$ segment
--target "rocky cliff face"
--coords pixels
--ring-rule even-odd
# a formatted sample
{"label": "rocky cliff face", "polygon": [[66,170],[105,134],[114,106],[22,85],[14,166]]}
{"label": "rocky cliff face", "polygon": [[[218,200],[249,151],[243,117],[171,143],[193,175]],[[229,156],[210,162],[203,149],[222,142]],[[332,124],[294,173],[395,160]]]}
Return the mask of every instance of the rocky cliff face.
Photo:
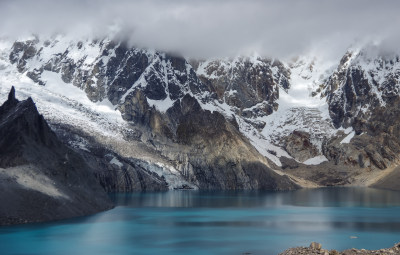
{"label": "rocky cliff face", "polygon": [[186,171],[187,177],[190,181],[198,184],[201,189],[293,189],[298,187],[286,176],[280,176],[270,169],[267,162],[251,145],[240,133],[236,123],[227,121],[221,113],[202,110],[199,104],[194,98],[187,95],[179,103],[175,103],[173,107],[167,111],[170,120],[176,120],[176,129],[172,133],[176,133],[176,140],[180,147],[187,152],[187,157],[188,171]]}
{"label": "rocky cliff face", "polygon": [[[48,77],[56,73],[66,84],[71,83],[85,91],[91,102],[108,102],[121,112],[121,116],[128,126],[126,130],[121,132],[123,140],[110,146],[104,139],[84,131],[75,134],[89,142],[90,152],[86,158],[90,158],[97,150],[92,149],[98,146],[102,147],[121,162],[124,175],[130,178],[114,177],[116,170],[104,177],[104,172],[97,175],[109,190],[118,189],[114,184],[109,184],[107,180],[124,184],[119,188],[125,190],[150,188],[163,189],[159,184],[167,182],[170,188],[178,188],[183,184],[204,189],[292,189],[298,187],[287,177],[276,174],[270,167],[268,160],[259,154],[242,134],[236,118],[222,110],[225,105],[241,112],[239,116],[255,116],[268,115],[275,109],[280,87],[288,89],[287,76],[289,72],[280,62],[257,58],[253,62],[246,58],[234,63],[238,77],[227,79],[229,70],[223,70],[219,81],[209,80],[210,77],[199,76],[194,68],[183,58],[155,51],[130,47],[123,42],[117,43],[107,39],[82,41],[70,40],[65,37],[60,36],[49,40],[34,39],[13,44],[9,57],[11,63],[37,83],[48,86],[49,81]],[[157,164],[164,166],[163,174],[152,176],[155,182],[151,185],[124,185],[128,183],[133,183],[144,174],[157,173]],[[67,127],[72,123],[64,123],[59,130],[60,133],[73,133],[75,129],[83,127]],[[235,89],[244,95],[236,100],[228,95]],[[144,160],[146,164],[138,164],[149,150],[153,155]],[[106,154],[102,156],[90,161],[96,165]],[[133,173],[130,168],[143,169]],[[65,135],[67,141],[72,135]],[[127,146],[132,150],[120,147]],[[162,175],[166,180],[159,179]]]}
{"label": "rocky cliff face", "polygon": [[311,143],[310,138],[310,134],[305,132],[299,131],[294,131],[293,133],[286,137],[285,138],[285,148],[286,150],[292,157],[301,162],[303,162],[318,155],[319,154],[317,148]]}
{"label": "rocky cliff face", "polygon": [[16,64],[19,72],[27,72],[27,76],[42,85],[46,83],[43,79],[43,72],[47,71],[59,73],[64,82],[71,83],[84,90],[90,99],[95,102],[107,99],[114,105],[123,105],[127,96],[132,95],[135,89],[140,89],[149,100],[175,100],[182,97],[189,92],[196,94],[208,90],[199,81],[194,71],[184,58],[175,57],[155,51],[130,47],[124,42],[117,43],[109,39],[77,41],[62,36],[58,36],[49,40],[40,40],[36,38],[30,40],[14,42],[9,58],[12,64]]}
{"label": "rocky cliff face", "polygon": [[[206,189],[280,189],[297,187],[286,177],[278,176],[274,170],[291,163],[291,169],[307,169],[324,162],[329,165],[329,173],[310,171],[321,177],[312,176],[308,173],[298,175],[323,185],[352,183],[356,175],[370,170],[385,169],[398,162],[399,142],[397,117],[399,87],[399,57],[382,57],[370,48],[359,51],[349,50],[335,68],[322,64],[315,58],[301,57],[289,63],[257,57],[239,57],[231,59],[191,60],[152,50],[135,48],[123,42],[116,42],[111,39],[78,41],[62,35],[46,40],[37,38],[16,42],[3,54],[11,64],[5,69],[9,74],[14,67],[21,77],[26,76],[44,87],[36,90],[57,94],[56,100],[62,101],[68,111],[51,108],[67,118],[57,117],[56,113],[47,112],[51,124],[66,144],[71,145],[97,168],[109,170],[95,173],[108,190],[160,190],[185,186]],[[344,175],[335,182],[335,167],[342,169],[356,168],[358,170]],[[84,98],[66,94],[71,84],[84,91]],[[118,109],[121,115],[106,113],[99,108]],[[45,99],[42,108],[47,109],[49,100]],[[73,108],[74,114],[67,114]]]}
{"label": "rocky cliff face", "polygon": [[103,188],[99,185],[83,159],[76,153],[62,144],[37,110],[31,98],[19,102],[15,97],[15,92],[13,87],[7,100],[0,108],[0,188],[1,192],[0,199],[2,205],[0,209],[0,224],[7,224],[33,222],[60,219],[85,215],[108,209],[113,206]]}
{"label": "rocky cliff face", "polygon": [[330,114],[336,127],[352,128],[355,132],[349,135],[355,136],[348,145],[343,146],[333,140],[327,141],[324,147],[324,151],[328,158],[337,162],[346,162],[363,168],[368,167],[384,169],[398,162],[400,149],[399,130],[399,121],[397,117],[399,112],[399,81],[400,67],[399,56],[389,56],[380,55],[375,48],[367,48],[363,50],[348,52],[342,59],[335,73],[327,79],[322,95],[327,98]]}
{"label": "rocky cliff face", "polygon": [[196,72],[203,83],[207,85],[210,91],[214,93],[219,101],[224,102],[231,107],[240,116],[249,118],[269,115],[278,109],[279,88],[287,91],[289,88],[290,70],[277,60],[271,60],[255,56],[253,57],[238,57],[234,59],[216,60],[193,62]]}
{"label": "rocky cliff face", "polygon": [[[194,96],[203,103],[210,103],[215,99],[230,106],[239,115],[245,117],[253,117],[269,115],[279,107],[276,102],[279,97],[279,87],[287,91],[289,87],[290,69],[277,60],[273,60],[256,57],[249,58],[241,57],[230,60],[194,61],[189,64],[183,57],[178,57],[155,51],[130,47],[124,42],[117,43],[109,39],[78,41],[59,36],[48,40],[40,40],[36,38],[24,41],[18,41],[13,44],[9,57],[10,61],[18,67],[18,71],[24,72],[33,80],[43,86],[46,82],[42,74],[46,71],[59,73],[64,82],[73,84],[83,89],[91,100],[95,102],[107,99],[114,105],[119,105],[123,115],[130,104],[130,100],[138,90],[142,91],[144,97],[158,110],[165,111],[178,99],[189,93]],[[129,112],[125,117],[128,122],[132,120]]]}

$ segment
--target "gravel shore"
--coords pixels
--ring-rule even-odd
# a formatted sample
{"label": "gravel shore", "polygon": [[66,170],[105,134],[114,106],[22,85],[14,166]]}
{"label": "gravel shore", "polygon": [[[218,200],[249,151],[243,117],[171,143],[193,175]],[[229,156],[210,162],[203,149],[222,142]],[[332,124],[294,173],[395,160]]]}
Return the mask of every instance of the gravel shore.
{"label": "gravel shore", "polygon": [[321,244],[313,242],[309,247],[301,247],[291,248],[278,255],[318,255],[353,255],[357,254],[358,255],[387,255],[400,254],[400,243],[395,244],[394,247],[377,250],[354,249],[343,250],[345,251],[327,250],[322,248]]}

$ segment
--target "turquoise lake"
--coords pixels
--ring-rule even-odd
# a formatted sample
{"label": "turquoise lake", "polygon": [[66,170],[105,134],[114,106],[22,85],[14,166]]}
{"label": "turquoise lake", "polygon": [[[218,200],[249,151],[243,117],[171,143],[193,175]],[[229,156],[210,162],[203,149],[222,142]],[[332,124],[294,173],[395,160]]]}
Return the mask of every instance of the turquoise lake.
{"label": "turquoise lake", "polygon": [[49,223],[23,225],[8,227],[0,227],[0,254],[46,254],[50,255],[95,254],[238,254],[248,253],[272,255],[294,246],[307,246],[313,241],[320,242],[324,248],[341,250],[351,248],[378,249],[391,246],[400,241],[400,192],[363,188],[326,188],[322,189],[307,189],[283,192],[221,192],[175,191],[152,193],[111,194],[117,205],[115,209],[91,216]]}

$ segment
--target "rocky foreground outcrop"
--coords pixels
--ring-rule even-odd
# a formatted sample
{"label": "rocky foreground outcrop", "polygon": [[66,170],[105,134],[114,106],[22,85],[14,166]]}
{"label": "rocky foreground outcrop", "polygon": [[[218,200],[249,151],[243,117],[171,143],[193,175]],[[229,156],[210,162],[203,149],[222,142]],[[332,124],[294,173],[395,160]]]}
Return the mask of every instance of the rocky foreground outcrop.
{"label": "rocky foreground outcrop", "polygon": [[42,116],[38,112],[31,97],[21,102],[15,98],[15,91],[13,87],[7,100],[0,108],[0,225],[55,220],[86,215],[109,209],[113,206],[105,191],[91,173],[88,166],[81,156],[61,143]]}
{"label": "rocky foreground outcrop", "polygon": [[278,255],[357,255],[387,255],[400,254],[400,243],[395,244],[393,247],[378,250],[352,249],[345,250],[340,252],[336,250],[327,250],[322,248],[321,244],[313,242],[309,247],[301,247],[291,248]]}

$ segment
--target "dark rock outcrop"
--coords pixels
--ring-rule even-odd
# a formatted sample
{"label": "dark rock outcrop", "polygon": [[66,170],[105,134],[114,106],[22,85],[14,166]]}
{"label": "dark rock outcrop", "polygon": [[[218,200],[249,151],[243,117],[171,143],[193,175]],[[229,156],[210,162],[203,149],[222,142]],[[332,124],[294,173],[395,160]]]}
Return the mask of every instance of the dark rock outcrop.
{"label": "dark rock outcrop", "polygon": [[306,132],[302,131],[297,131],[296,129],[293,133],[288,136],[284,138],[284,147],[285,149],[292,157],[301,162],[303,162],[308,159],[312,158],[318,155],[319,153],[317,148],[311,143],[310,138],[310,134]]}
{"label": "dark rock outcrop", "polygon": [[76,153],[62,144],[42,116],[38,112],[32,98],[19,102],[15,97],[15,91],[13,87],[7,100],[0,108],[0,205],[0,224],[10,224],[54,220],[91,214],[112,208],[112,204],[103,188],[99,185],[83,159]]}

